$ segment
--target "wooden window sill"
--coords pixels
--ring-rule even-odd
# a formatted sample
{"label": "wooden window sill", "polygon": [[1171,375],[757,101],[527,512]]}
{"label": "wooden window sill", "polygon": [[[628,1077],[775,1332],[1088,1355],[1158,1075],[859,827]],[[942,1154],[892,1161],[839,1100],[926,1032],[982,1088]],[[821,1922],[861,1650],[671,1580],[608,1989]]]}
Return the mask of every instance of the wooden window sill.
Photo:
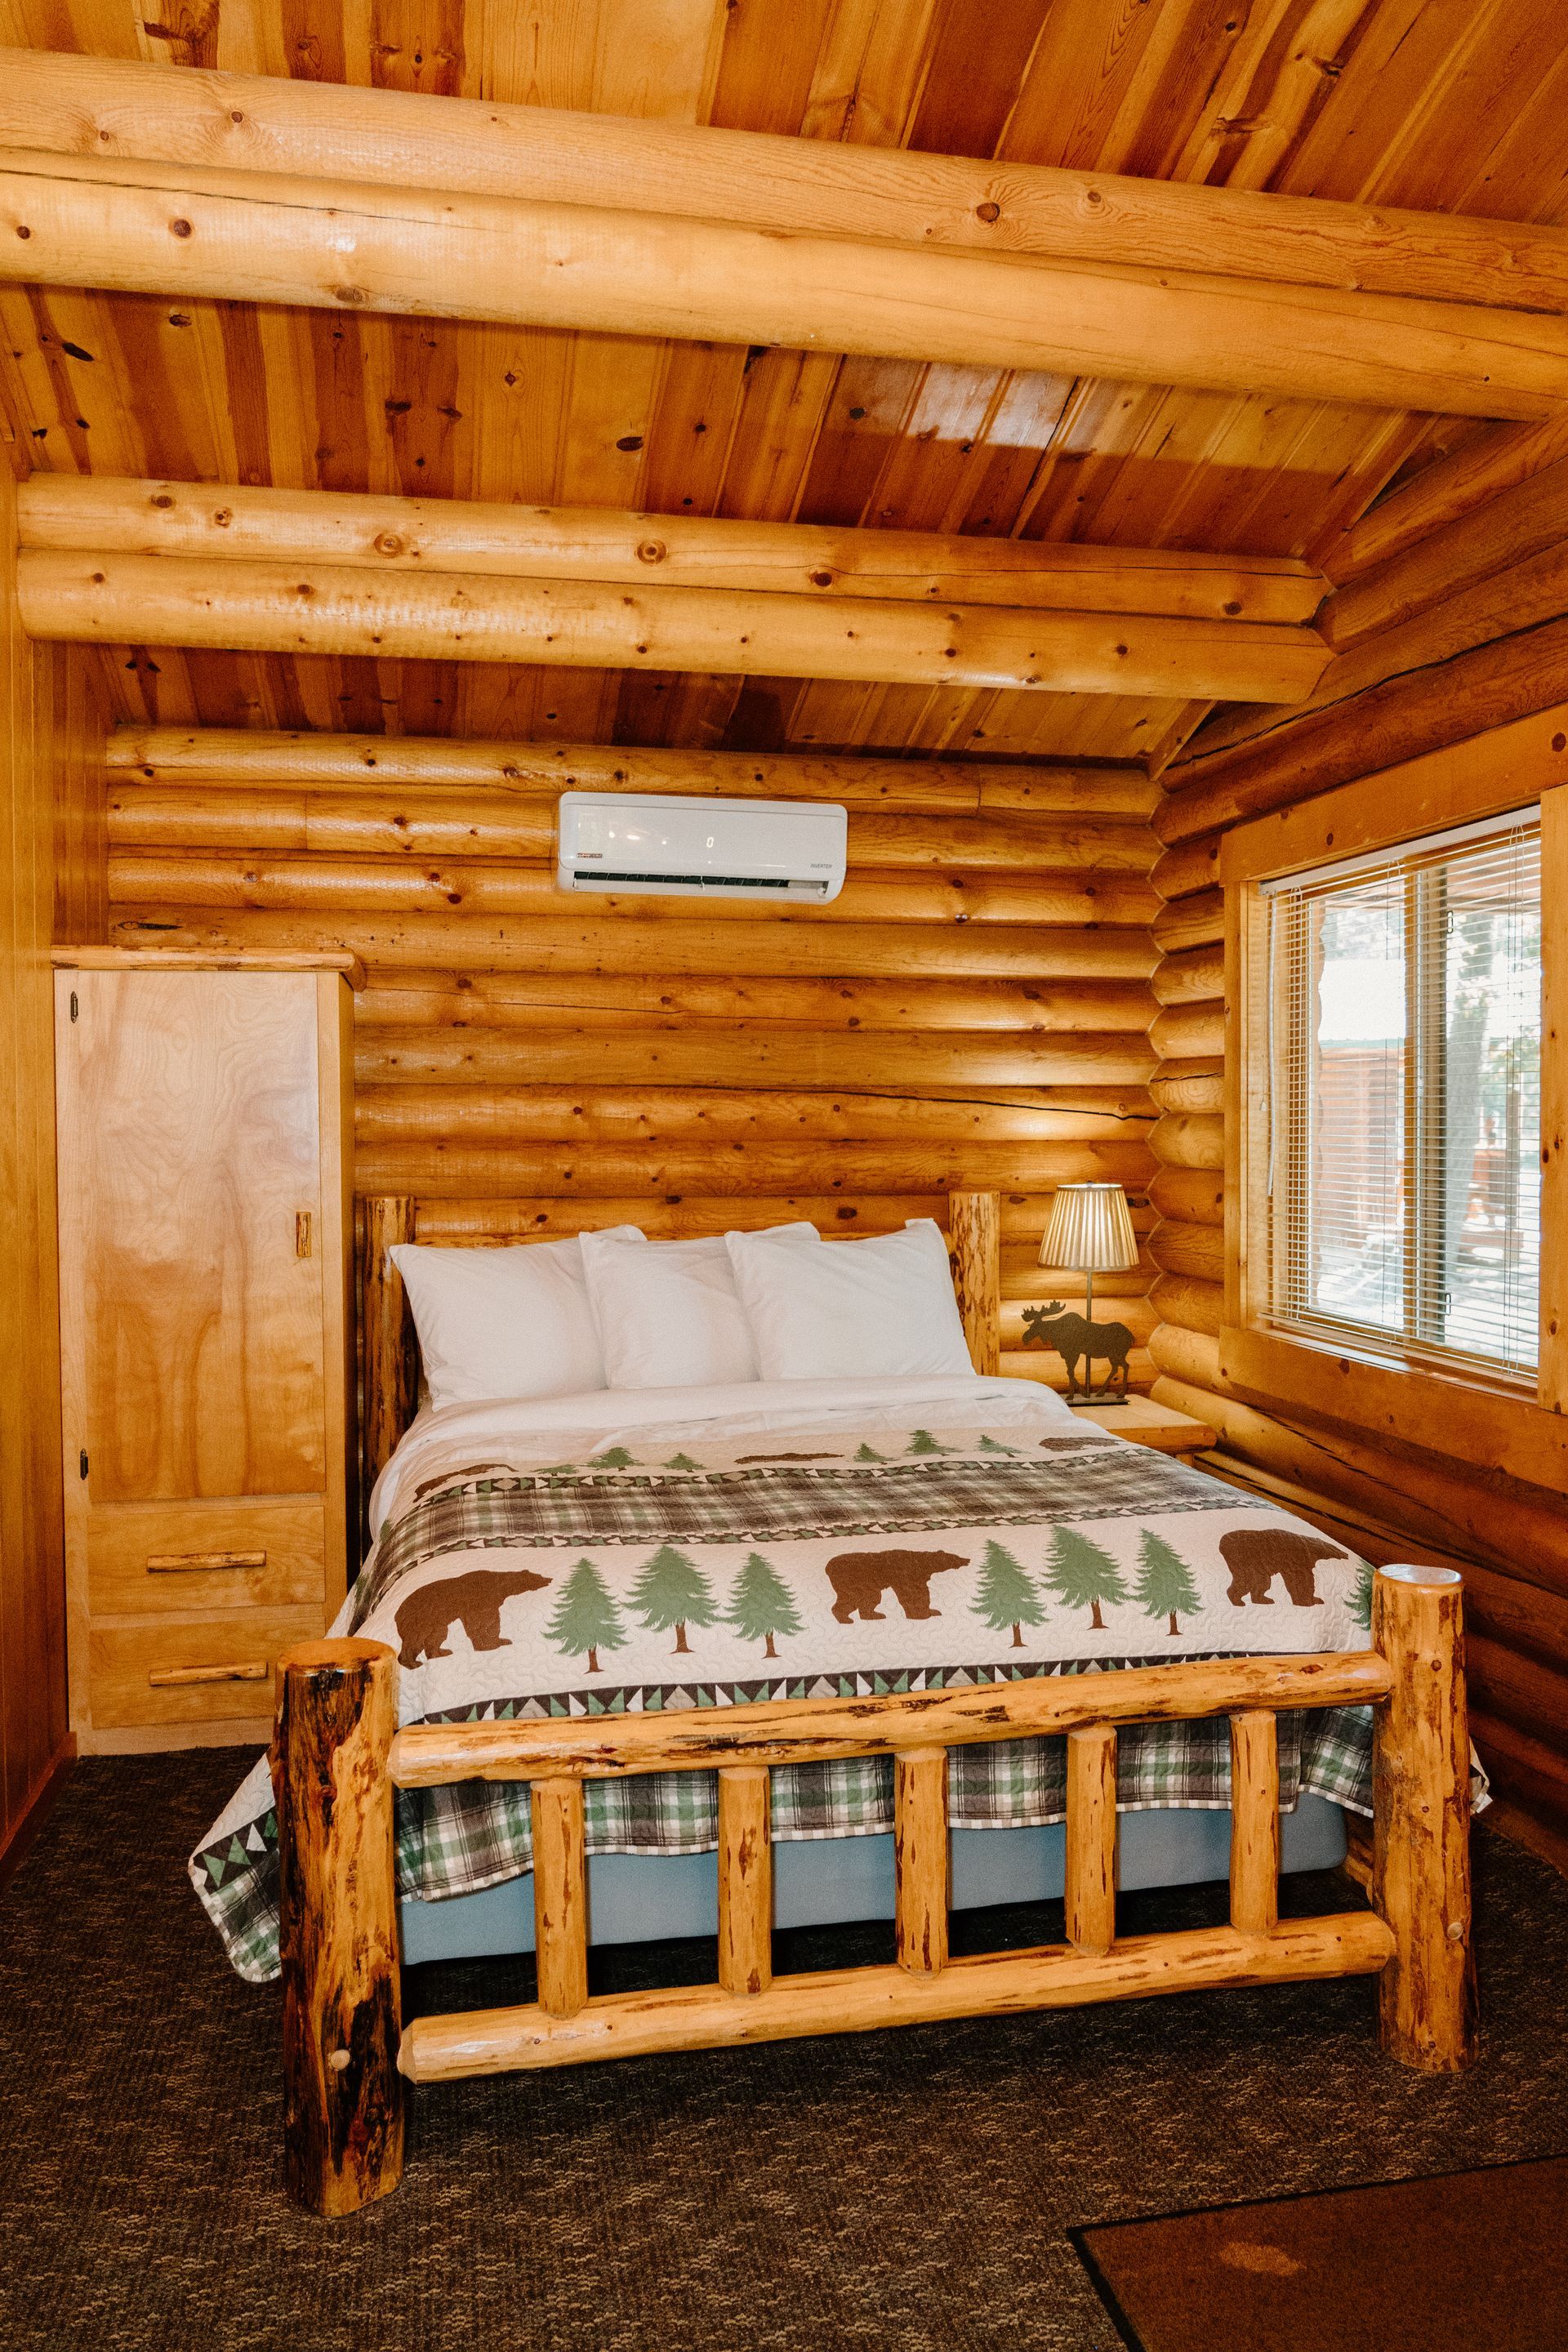
{"label": "wooden window sill", "polygon": [[1558,1493],[1568,1490],[1568,1419],[1527,1396],[1503,1393],[1458,1378],[1374,1362],[1274,1333],[1232,1327],[1222,1331],[1219,1344],[1221,1380],[1226,1391],[1258,1406],[1289,1405],[1311,1417],[1335,1422],[1363,1434],[1387,1436],[1441,1456]]}

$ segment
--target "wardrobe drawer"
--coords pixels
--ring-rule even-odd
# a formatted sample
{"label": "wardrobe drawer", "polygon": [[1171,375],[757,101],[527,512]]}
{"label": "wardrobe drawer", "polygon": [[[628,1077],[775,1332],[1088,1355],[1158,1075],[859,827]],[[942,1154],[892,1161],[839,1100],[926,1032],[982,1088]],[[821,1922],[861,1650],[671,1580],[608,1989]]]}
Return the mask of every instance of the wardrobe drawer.
{"label": "wardrobe drawer", "polygon": [[88,1516],[86,1536],[89,1610],[94,1618],[221,1611],[245,1607],[324,1607],[324,1504],[321,1496],[258,1499],[245,1497],[96,1506]]}
{"label": "wardrobe drawer", "polygon": [[321,1610],[267,1611],[258,1609],[203,1621],[93,1628],[89,1634],[90,1706],[93,1728],[182,1724],[271,1715],[274,1706],[274,1668],[278,1655],[297,1643],[321,1636]]}

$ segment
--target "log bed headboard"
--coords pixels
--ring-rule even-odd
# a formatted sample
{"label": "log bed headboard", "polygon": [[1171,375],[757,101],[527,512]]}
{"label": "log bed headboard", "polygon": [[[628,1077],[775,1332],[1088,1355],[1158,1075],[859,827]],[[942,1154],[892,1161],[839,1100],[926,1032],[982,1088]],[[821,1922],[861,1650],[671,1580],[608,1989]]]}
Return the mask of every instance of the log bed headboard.
{"label": "log bed headboard", "polygon": [[[364,1200],[361,1301],[363,1359],[362,1493],[367,1502],[372,1486],[414,1416],[419,1385],[416,1346],[401,1278],[386,1255],[392,1246],[418,1240],[442,1246],[495,1246],[560,1238],[626,1220],[625,1203],[615,1202],[613,1215],[585,1201],[579,1220],[562,1216],[567,1203],[554,1203],[547,1220],[532,1206],[498,1201],[463,1204],[397,1195],[373,1195]],[[948,1196],[947,1233],[955,1292],[973,1362],[977,1372],[995,1374],[1000,1362],[1000,1196],[994,1192],[963,1191]],[[732,1223],[744,1223],[746,1203],[736,1201]]]}

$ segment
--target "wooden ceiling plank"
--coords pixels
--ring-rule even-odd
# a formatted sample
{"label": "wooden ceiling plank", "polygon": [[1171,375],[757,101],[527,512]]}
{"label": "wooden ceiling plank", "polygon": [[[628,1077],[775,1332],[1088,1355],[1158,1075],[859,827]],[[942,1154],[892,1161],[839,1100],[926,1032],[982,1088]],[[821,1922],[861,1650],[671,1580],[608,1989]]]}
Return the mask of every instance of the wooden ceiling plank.
{"label": "wooden ceiling plank", "polygon": [[[1568,305],[1568,238],[1553,229],[1260,192],[1129,178],[1099,155],[1078,171],[1007,161],[1006,165],[695,126],[696,87],[637,109],[658,123],[575,112],[561,89],[522,107],[193,71],[175,74],[110,60],[14,49],[0,53],[0,143],[47,153],[336,179],[402,192],[427,189],[598,206],[609,186],[626,209],[748,225],[806,236],[848,234],[911,245],[1071,258],[1097,268],[1194,268],[1258,279],[1470,301],[1479,287],[1525,308]],[[1034,66],[1059,125],[1072,110],[1045,42]],[[1302,152],[1289,174],[1304,184],[1331,176]],[[1346,76],[1334,91],[1342,145],[1350,131]],[[596,88],[591,105],[628,94]],[[1318,119],[1321,146],[1333,108]],[[1373,94],[1386,104],[1386,77]]]}
{"label": "wooden ceiling plank", "polygon": [[1172,176],[1251,190],[1265,189],[1322,98],[1340,54],[1374,0],[1315,0],[1297,27],[1295,0],[1270,0],[1270,5],[1252,10],[1225,70],[1192,125]]}

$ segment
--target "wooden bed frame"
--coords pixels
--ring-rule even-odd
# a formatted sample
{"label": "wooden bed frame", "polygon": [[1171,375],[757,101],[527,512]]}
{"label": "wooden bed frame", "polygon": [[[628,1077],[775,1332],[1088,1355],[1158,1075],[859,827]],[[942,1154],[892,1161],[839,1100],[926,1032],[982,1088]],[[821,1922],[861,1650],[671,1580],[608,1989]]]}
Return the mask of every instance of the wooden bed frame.
{"label": "wooden bed frame", "polygon": [[[730,1710],[396,1727],[397,1664],[389,1646],[360,1639],[308,1643],[279,1660],[273,1769],[279,1814],[288,2190],[308,2210],[342,2215],[393,2189],[403,2170],[405,2083],[1095,2002],[1182,1990],[1376,1973],[1382,2046],[1406,2065],[1443,2074],[1472,2063],[1478,2032],[1470,1929],[1468,1758],[1458,1574],[1448,1569],[1389,1568],[1374,1578],[1371,1651],[1197,1662],[946,1692],[763,1703]],[[538,1998],[525,2006],[402,2021],[394,1845],[395,1790],[472,1780],[531,1783]],[[591,1998],[588,1994],[584,1780],[689,1769],[719,1773],[718,1980],[710,1985]],[[896,1962],[773,1978],[769,1773],[783,1765],[886,1754],[895,1762]],[[947,1749],[1041,1734],[1068,1738],[1065,1943],[953,1960],[948,1954]],[[1115,1932],[1116,1747],[1121,1724],[1220,1717],[1230,1718],[1233,1810],[1228,1926],[1128,1938]],[[1280,1921],[1277,1716],[1283,1710],[1361,1703],[1375,1706],[1372,1910]],[[529,1238],[530,1213],[494,1204],[464,1220],[404,1199],[367,1202],[363,1285],[366,1486],[413,1415],[416,1368],[389,1245],[417,1237],[484,1245]],[[960,1193],[949,1202],[955,1284],[978,1370],[996,1366],[999,1197]]]}

